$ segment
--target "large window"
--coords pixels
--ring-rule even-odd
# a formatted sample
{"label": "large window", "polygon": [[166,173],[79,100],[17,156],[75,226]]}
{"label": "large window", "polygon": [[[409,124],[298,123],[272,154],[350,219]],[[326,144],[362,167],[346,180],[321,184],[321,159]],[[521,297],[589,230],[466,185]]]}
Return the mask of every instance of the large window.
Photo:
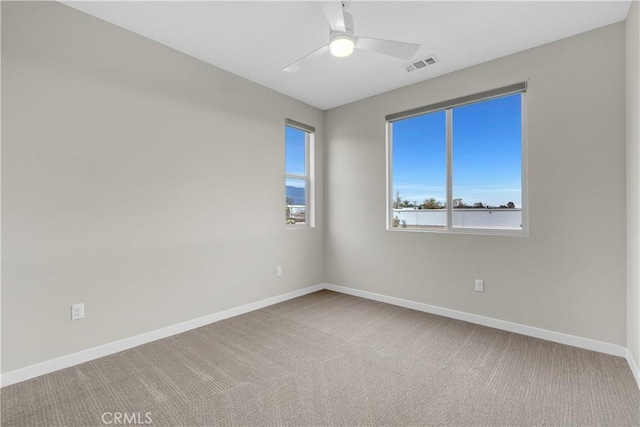
{"label": "large window", "polygon": [[291,227],[313,226],[312,199],[313,201],[313,164],[312,160],[314,128],[287,118],[285,128],[285,194],[286,224]]}
{"label": "large window", "polygon": [[394,230],[440,231],[522,235],[526,232],[526,194],[525,190],[523,112],[526,84],[515,85],[387,116],[388,128],[389,185],[388,228]]}

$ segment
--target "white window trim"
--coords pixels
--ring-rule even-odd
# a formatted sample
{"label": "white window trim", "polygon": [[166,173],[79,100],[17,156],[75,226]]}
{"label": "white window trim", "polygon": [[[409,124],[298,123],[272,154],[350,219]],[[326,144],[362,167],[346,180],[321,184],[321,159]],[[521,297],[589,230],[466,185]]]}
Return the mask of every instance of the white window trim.
{"label": "white window trim", "polygon": [[[521,167],[522,229],[518,230],[513,229],[453,227],[452,184],[453,183],[452,166],[452,109],[462,104],[454,105],[444,108],[414,115],[426,114],[446,110],[446,158],[447,224],[446,229],[419,229],[396,227],[392,227],[393,213],[393,129],[392,122],[387,116],[386,127],[387,141],[386,146],[387,168],[386,181],[387,191],[386,230],[394,232],[456,234],[489,235],[502,236],[529,237],[529,211],[528,188],[528,157],[527,112],[526,91],[521,91],[521,119]],[[491,96],[474,100],[468,104],[508,95],[504,94],[497,96]]]}
{"label": "white window trim", "polygon": [[285,182],[285,192],[286,190],[286,179],[293,179],[304,180],[305,184],[305,224],[285,224],[285,229],[305,229],[315,227],[315,178],[315,163],[314,159],[315,133],[315,128],[303,124],[290,119],[285,119],[285,126],[295,128],[305,132],[305,175],[295,174],[290,174],[286,173],[286,141],[283,140],[285,144],[285,172],[284,176]]}

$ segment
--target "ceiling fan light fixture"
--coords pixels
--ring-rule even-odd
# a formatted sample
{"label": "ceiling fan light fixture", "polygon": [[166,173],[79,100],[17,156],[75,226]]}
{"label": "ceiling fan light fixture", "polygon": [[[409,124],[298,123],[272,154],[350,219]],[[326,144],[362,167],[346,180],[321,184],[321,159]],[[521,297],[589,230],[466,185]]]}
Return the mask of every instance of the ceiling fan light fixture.
{"label": "ceiling fan light fixture", "polygon": [[355,43],[353,37],[346,33],[342,33],[332,37],[330,42],[329,47],[331,54],[336,57],[346,57],[352,54],[355,46]]}

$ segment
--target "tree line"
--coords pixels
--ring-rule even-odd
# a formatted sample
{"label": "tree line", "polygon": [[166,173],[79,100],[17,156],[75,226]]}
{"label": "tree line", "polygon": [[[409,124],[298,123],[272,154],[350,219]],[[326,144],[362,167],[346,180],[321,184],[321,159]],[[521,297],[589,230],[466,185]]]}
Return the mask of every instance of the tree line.
{"label": "tree line", "polygon": [[[408,208],[427,209],[442,209],[446,208],[446,203],[442,203],[433,198],[427,198],[422,203],[412,202],[402,198],[399,191],[396,191],[394,198],[393,205],[394,209]],[[472,204],[466,204],[461,197],[452,200],[454,209],[461,208],[474,208],[478,209],[495,208],[511,209],[515,208],[515,204],[510,201],[508,203],[497,206],[489,206],[481,202],[477,202]]]}

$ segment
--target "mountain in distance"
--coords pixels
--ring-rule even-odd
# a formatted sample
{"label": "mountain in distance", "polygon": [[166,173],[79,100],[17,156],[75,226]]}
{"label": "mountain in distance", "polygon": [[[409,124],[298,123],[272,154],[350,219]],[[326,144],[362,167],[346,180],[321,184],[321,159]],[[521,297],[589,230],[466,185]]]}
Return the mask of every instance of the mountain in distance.
{"label": "mountain in distance", "polygon": [[303,205],[305,204],[305,190],[306,189],[297,187],[291,186],[286,186],[286,198],[290,198],[293,199],[294,204]]}

